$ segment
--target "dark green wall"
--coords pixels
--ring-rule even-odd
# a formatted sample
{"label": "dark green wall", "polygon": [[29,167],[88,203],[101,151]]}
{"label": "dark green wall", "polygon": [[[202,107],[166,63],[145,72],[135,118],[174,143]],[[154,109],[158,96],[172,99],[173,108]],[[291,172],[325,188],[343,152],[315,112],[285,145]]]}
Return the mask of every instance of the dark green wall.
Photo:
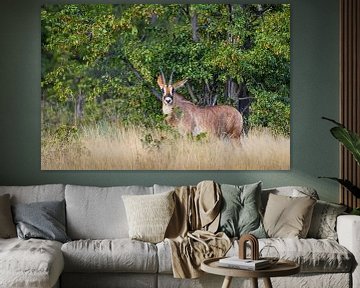
{"label": "dark green wall", "polygon": [[[45,183],[66,183],[103,186],[140,184],[149,186],[154,183],[175,185],[195,183],[204,179],[213,179],[222,183],[244,184],[262,179],[265,187],[284,185],[307,185],[315,187],[324,200],[338,201],[338,185],[327,180],[317,179],[318,175],[338,175],[338,147],[328,131],[331,125],[320,119],[322,115],[338,119],[338,49],[338,0],[299,0],[291,2],[292,15],[291,24],[292,41],[291,88],[292,106],[291,171],[188,171],[72,171],[40,171],[40,11],[41,1],[2,0],[0,4],[0,156],[0,185],[23,185]],[[60,1],[49,1],[46,3],[57,3]],[[280,1],[269,1],[266,3],[274,3]],[[104,2],[98,0],[93,3]]]}

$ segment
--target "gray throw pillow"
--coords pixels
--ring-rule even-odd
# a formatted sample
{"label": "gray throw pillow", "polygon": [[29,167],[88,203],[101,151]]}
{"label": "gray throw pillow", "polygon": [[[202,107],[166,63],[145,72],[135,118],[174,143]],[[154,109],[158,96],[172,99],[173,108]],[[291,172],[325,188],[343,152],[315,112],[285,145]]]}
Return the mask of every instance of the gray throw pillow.
{"label": "gray throw pillow", "polygon": [[346,206],[327,202],[318,200],[314,207],[310,228],[308,234],[308,238],[323,239],[328,239],[337,240],[336,221],[337,217],[345,212],[347,208]]}
{"label": "gray throw pillow", "polygon": [[8,193],[4,195],[0,196],[0,238],[11,238],[16,237],[16,231],[12,216],[11,211],[10,197]]}
{"label": "gray throw pillow", "polygon": [[220,217],[219,231],[225,232],[230,237],[239,237],[244,234],[252,234],[258,238],[265,238],[266,234],[262,224],[260,213],[260,204],[261,182],[240,186],[222,184],[221,186],[222,198],[223,196],[222,207]]}
{"label": "gray throw pillow", "polygon": [[37,202],[26,204],[17,204],[13,206],[13,213],[19,239],[20,238],[25,239],[36,238],[59,241],[64,243],[70,240],[65,231],[65,201],[49,201],[47,202]]}

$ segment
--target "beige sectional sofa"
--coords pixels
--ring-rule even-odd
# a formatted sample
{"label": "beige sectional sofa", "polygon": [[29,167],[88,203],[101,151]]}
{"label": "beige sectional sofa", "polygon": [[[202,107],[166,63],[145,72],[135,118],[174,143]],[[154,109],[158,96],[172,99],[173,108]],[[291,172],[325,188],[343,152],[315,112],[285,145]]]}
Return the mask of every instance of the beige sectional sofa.
{"label": "beige sectional sofa", "polygon": [[[41,185],[37,186],[0,186],[0,195],[10,194],[12,204],[48,201],[66,201],[66,222],[67,234],[73,240],[63,244],[56,241],[35,239],[23,240],[17,238],[0,239],[0,288],[21,287],[73,287],[79,288],[104,287],[108,288],[115,287],[168,287],[221,287],[222,277],[207,274],[197,279],[174,279],[172,275],[171,256],[171,249],[166,241],[155,244],[129,239],[126,213],[122,199],[122,195],[134,195],[155,194],[171,190],[173,187],[155,185],[151,187],[136,186],[118,187],[98,187],[67,185]],[[330,239],[320,239],[272,238],[260,239],[260,248],[269,244],[276,247],[281,257],[299,262],[302,272],[294,276],[276,278],[272,279],[274,287],[324,287],[331,288],[360,287],[360,271],[357,264],[360,259],[360,216],[342,215],[337,218],[338,241]],[[287,195],[293,195],[293,187],[263,190],[263,202],[265,206],[268,193]],[[242,279],[234,279],[233,288],[241,284],[250,285],[249,281]],[[227,255],[236,255],[238,250],[236,240]]]}

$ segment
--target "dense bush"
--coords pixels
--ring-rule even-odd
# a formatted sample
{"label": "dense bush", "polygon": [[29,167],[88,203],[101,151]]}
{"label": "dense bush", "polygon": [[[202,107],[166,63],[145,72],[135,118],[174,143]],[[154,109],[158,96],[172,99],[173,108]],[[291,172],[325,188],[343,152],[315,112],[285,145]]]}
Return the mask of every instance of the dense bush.
{"label": "dense bush", "polygon": [[45,5],[41,12],[42,34],[42,101],[43,105],[42,128],[56,130],[59,125],[87,125],[101,121],[116,122],[147,127],[165,128],[155,79],[161,68],[168,77],[175,70],[174,80],[188,79],[190,84],[181,91],[190,100],[199,105],[231,104],[246,114],[249,98],[251,102],[247,122],[250,127],[270,127],[275,134],[290,135],[290,5],[190,4],[157,5],[153,4],[115,5],[80,5]]}

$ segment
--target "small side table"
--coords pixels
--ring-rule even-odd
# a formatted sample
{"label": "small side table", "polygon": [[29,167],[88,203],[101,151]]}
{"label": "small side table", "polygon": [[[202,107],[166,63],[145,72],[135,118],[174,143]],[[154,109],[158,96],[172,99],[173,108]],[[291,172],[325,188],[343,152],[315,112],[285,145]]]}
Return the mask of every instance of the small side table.
{"label": "small side table", "polygon": [[258,278],[263,278],[264,282],[266,288],[272,288],[270,277],[274,277],[287,276],[299,273],[300,269],[299,265],[294,262],[286,260],[280,260],[275,264],[268,268],[259,270],[250,270],[231,268],[219,266],[218,260],[222,258],[212,258],[203,261],[201,265],[201,270],[211,274],[221,275],[225,277],[222,288],[229,288],[233,277],[250,278],[252,279],[253,287],[258,288]]}

